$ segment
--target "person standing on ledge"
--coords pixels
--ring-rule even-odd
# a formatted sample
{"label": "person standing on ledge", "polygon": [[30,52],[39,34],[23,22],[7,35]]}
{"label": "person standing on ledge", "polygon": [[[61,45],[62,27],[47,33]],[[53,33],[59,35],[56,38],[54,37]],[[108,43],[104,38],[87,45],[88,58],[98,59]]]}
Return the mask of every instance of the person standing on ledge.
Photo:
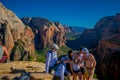
{"label": "person standing on ledge", "polygon": [[2,43],[2,36],[0,34],[0,63],[4,63],[5,62],[9,59],[9,55],[7,49]]}
{"label": "person standing on ledge", "polygon": [[83,48],[81,52],[84,54],[83,59],[84,57],[85,65],[85,76],[87,79],[88,80],[92,80],[94,73],[96,65],[96,61],[93,55],[88,52],[90,51],[86,48]]}
{"label": "person standing on ledge", "polygon": [[52,68],[53,70],[54,68],[57,63],[58,58],[57,55],[57,50],[59,49],[58,45],[54,44],[51,46],[51,50],[48,51],[46,57],[46,66],[45,70],[46,68],[46,73],[51,73],[52,72]]}

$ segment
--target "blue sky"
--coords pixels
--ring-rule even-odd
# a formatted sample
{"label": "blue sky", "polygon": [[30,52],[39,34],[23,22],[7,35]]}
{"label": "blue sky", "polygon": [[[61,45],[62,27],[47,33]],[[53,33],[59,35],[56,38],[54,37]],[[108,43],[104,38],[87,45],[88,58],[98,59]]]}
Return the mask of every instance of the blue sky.
{"label": "blue sky", "polygon": [[98,22],[102,17],[115,15],[116,13],[120,13],[120,0],[0,0],[8,9],[10,9],[15,12],[18,17],[41,17],[46,18],[52,21],[58,21],[62,23],[62,24],[66,24],[72,26],[77,26],[93,28],[97,21]]}

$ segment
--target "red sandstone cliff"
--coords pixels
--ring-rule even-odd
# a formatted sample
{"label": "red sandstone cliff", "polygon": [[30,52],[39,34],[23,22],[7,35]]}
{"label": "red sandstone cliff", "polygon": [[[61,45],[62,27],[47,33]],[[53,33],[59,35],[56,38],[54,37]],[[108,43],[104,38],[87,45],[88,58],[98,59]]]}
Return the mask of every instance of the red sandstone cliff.
{"label": "red sandstone cliff", "polygon": [[12,60],[23,60],[25,56],[27,61],[29,59],[27,58],[31,55],[34,56],[34,35],[32,31],[29,27],[26,27],[18,17],[10,10],[9,10],[6,8],[0,3],[0,35],[2,35],[3,39],[3,43],[7,48]]}

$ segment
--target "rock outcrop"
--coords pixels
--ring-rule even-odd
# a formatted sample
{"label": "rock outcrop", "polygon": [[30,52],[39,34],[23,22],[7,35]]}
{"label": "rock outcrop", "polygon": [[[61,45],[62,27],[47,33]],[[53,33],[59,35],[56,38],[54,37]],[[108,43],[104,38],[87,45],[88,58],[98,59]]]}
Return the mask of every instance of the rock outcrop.
{"label": "rock outcrop", "polygon": [[[15,62],[5,63],[7,64],[1,63],[0,62],[1,67],[0,65],[0,80],[2,80],[2,78],[9,78],[8,79],[3,79],[6,80],[10,79],[8,80],[17,80],[14,78],[19,77],[20,77],[21,73],[21,72],[25,72],[23,71],[28,72],[32,75],[29,76],[31,76],[30,80],[52,80],[53,78],[53,74],[55,73],[51,74],[47,74],[43,71],[45,71],[45,65],[46,64],[37,62],[25,61],[13,61]],[[69,76],[70,80],[72,80],[72,76]],[[92,79],[95,80],[99,80],[97,79]]]}
{"label": "rock outcrop", "polygon": [[65,45],[65,42],[66,40],[64,36],[64,28],[60,23],[56,22],[54,23],[46,19],[40,18],[38,17],[34,18],[36,17],[32,18],[22,18],[23,23],[28,26],[31,26],[29,27],[33,30],[35,37],[35,46],[37,50],[42,49],[46,47],[50,47],[51,44],[54,43],[58,44],[60,46]]}
{"label": "rock outcrop", "polygon": [[12,60],[28,60],[30,56],[30,55],[34,56],[34,35],[31,29],[23,24],[21,20],[10,10],[9,10],[2,5],[2,3],[0,3],[0,36],[1,34],[3,38],[3,42],[2,42],[7,48]]}
{"label": "rock outcrop", "polygon": [[120,14],[118,14],[115,16],[110,18],[109,16],[109,22],[102,25],[106,25],[109,26],[109,27],[105,29],[103,35],[102,34],[102,38],[99,42],[98,47],[98,53],[99,59],[96,72],[98,74],[98,78],[100,78],[100,80],[106,79],[107,80],[119,80],[120,78],[119,76],[120,72],[120,68],[119,70],[120,64],[119,66],[120,58],[119,60],[120,56],[120,36],[119,38],[120,34]]}
{"label": "rock outcrop", "polygon": [[18,77],[20,77],[21,73],[25,71],[28,72],[30,72],[32,77],[35,78],[30,80],[52,80],[52,78],[53,76],[49,74],[44,73],[45,69],[45,65],[46,64],[37,62],[25,61],[13,61],[15,62],[5,63],[7,64],[1,63],[0,62],[1,67],[0,65],[0,79],[1,80],[1,78],[5,77],[6,75],[9,79],[10,80],[17,80],[13,78]]}

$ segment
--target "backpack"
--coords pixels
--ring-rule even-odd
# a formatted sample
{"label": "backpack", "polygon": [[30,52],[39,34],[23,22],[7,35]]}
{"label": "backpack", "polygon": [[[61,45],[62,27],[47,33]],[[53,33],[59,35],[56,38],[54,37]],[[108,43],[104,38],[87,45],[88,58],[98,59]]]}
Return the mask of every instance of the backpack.
{"label": "backpack", "polygon": [[21,75],[19,79],[20,80],[30,80],[31,74],[28,72],[24,72],[26,71],[22,72],[21,71]]}
{"label": "backpack", "polygon": [[0,44],[0,59],[2,59],[2,56],[4,52],[2,46]]}
{"label": "backpack", "polygon": [[[66,55],[63,55],[58,57],[58,61],[64,61],[66,59]],[[64,59],[63,58],[64,58]],[[62,60],[63,59],[63,60]]]}
{"label": "backpack", "polygon": [[47,60],[47,55],[49,52],[52,56],[52,51],[50,50],[48,51],[47,52],[45,56]]}

